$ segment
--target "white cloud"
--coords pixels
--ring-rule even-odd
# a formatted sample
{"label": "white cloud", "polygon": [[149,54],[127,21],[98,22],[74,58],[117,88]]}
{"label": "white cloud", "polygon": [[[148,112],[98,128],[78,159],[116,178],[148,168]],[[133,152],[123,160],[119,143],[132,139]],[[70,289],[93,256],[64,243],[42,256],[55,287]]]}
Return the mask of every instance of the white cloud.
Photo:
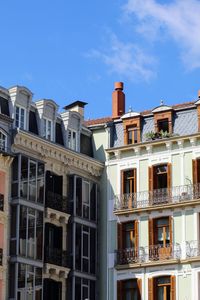
{"label": "white cloud", "polygon": [[175,41],[181,51],[181,57],[187,69],[191,70],[196,68],[200,68],[200,1],[196,0],[176,0],[163,4],[157,2],[159,1],[151,0],[129,0],[124,7],[124,11],[131,17],[133,15],[137,17],[137,30],[142,34],[151,39],[155,39],[155,37],[161,37],[164,33]]}
{"label": "white cloud", "polygon": [[153,77],[155,76],[154,68],[156,64],[156,60],[151,56],[149,54],[145,53],[143,49],[136,44],[132,43],[125,43],[120,41],[116,35],[111,34],[109,40],[110,45],[107,46],[107,48],[101,51],[99,50],[93,50],[89,52],[88,56],[100,59],[109,67],[109,71],[117,74],[122,77],[125,77],[132,81],[136,81],[141,80],[149,81]]}

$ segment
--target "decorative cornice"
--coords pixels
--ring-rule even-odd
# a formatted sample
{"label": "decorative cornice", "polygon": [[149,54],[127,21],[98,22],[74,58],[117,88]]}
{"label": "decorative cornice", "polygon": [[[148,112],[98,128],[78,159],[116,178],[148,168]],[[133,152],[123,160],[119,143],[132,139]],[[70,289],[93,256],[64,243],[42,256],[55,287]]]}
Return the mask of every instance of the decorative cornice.
{"label": "decorative cornice", "polygon": [[44,160],[51,160],[57,164],[63,167],[73,167],[81,171],[85,171],[86,172],[93,176],[98,177],[100,176],[104,168],[104,164],[98,161],[83,154],[72,151],[61,146],[53,143],[47,140],[41,138],[37,136],[34,136],[28,132],[22,131],[19,129],[17,133],[14,138],[13,149],[14,152],[19,152],[19,150],[23,150],[24,152],[39,156]]}

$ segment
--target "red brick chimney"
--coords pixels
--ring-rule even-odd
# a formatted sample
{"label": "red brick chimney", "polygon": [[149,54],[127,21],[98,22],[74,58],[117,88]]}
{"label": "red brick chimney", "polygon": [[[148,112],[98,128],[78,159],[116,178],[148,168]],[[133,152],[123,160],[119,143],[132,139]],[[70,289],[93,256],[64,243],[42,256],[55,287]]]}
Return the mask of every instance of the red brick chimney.
{"label": "red brick chimney", "polygon": [[125,95],[123,91],[123,82],[115,82],[114,86],[115,88],[115,89],[112,94],[112,118],[115,119],[119,118],[121,116],[125,113]]}
{"label": "red brick chimney", "polygon": [[198,90],[198,98],[200,98],[200,90]]}

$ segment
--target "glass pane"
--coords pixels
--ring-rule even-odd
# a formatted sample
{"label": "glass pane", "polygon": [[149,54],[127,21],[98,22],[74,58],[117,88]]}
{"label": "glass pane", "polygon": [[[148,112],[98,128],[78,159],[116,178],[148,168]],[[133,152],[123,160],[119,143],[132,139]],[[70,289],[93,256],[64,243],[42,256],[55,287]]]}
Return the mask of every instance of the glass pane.
{"label": "glass pane", "polygon": [[27,208],[23,206],[21,206],[20,209],[20,221],[19,238],[19,254],[23,256],[26,256],[26,242],[27,226]]}
{"label": "glass pane", "polygon": [[88,234],[83,233],[83,256],[88,257],[88,247],[89,249],[88,244],[89,241]]}
{"label": "glass pane", "polygon": [[15,126],[18,127],[19,127],[19,107],[16,107],[15,120]]}
{"label": "glass pane", "polygon": [[94,221],[96,220],[96,210],[97,206],[96,208],[97,202],[97,186],[96,184],[91,182],[90,185],[90,219]]}
{"label": "glass pane", "polygon": [[28,218],[28,233],[27,250],[27,256],[31,258],[35,258],[35,217],[33,217],[29,215]]}
{"label": "glass pane", "polygon": [[76,178],[76,213],[78,216],[82,216],[82,179],[80,178]]}

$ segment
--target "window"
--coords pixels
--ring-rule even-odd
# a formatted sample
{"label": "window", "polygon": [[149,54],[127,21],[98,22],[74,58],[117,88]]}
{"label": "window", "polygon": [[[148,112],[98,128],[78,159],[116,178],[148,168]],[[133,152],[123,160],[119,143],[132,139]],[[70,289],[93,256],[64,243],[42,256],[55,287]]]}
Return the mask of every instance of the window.
{"label": "window", "polygon": [[149,251],[150,259],[156,260],[163,259],[167,259],[172,258],[173,253],[172,252],[172,241],[173,243],[172,236],[172,217],[162,217],[164,218],[150,219],[149,222]]}
{"label": "window", "polygon": [[77,148],[77,135],[76,131],[70,130],[68,130],[68,146],[71,150],[75,150],[76,152]]}
{"label": "window", "polygon": [[7,141],[7,136],[5,134],[4,135],[2,131],[0,131],[0,150],[2,151],[6,151]]}
{"label": "window", "polygon": [[148,297],[149,300],[175,300],[176,295],[175,290],[175,276],[163,276],[161,277],[153,278],[149,278],[148,291],[149,294]]}
{"label": "window", "polygon": [[43,137],[51,141],[52,139],[52,121],[47,119],[44,119],[44,126]]}
{"label": "window", "polygon": [[128,133],[127,131],[128,139],[128,144],[134,144],[138,142],[138,137],[137,130],[136,126],[132,126],[134,127],[128,127],[127,129]]}
{"label": "window", "polygon": [[0,97],[0,113],[8,116],[10,115],[9,112],[9,105],[8,100],[2,97]]}
{"label": "window", "polygon": [[138,222],[136,219],[135,221],[118,224],[118,264],[124,264],[131,263],[135,261],[138,255]]}
{"label": "window", "polygon": [[16,105],[15,116],[15,125],[16,127],[21,129],[25,129],[25,109],[21,107],[17,106]]}
{"label": "window", "polygon": [[158,132],[162,131],[165,132],[169,132],[169,124],[168,119],[161,119],[163,120],[158,120],[157,123]]}
{"label": "window", "polygon": [[136,191],[136,169],[130,169],[132,170],[128,170],[122,171],[122,194],[128,194],[135,193]]}
{"label": "window", "polygon": [[38,135],[38,129],[37,122],[36,113],[34,111],[30,111],[29,114],[29,131],[33,133]]}
{"label": "window", "polygon": [[140,300],[141,298],[141,280],[139,279],[130,279],[128,280],[118,281],[117,284],[117,299],[120,300]]}
{"label": "window", "polygon": [[168,188],[167,187],[167,174],[168,168],[167,170],[167,165],[158,165],[160,166],[155,166],[154,169],[154,189]]}

